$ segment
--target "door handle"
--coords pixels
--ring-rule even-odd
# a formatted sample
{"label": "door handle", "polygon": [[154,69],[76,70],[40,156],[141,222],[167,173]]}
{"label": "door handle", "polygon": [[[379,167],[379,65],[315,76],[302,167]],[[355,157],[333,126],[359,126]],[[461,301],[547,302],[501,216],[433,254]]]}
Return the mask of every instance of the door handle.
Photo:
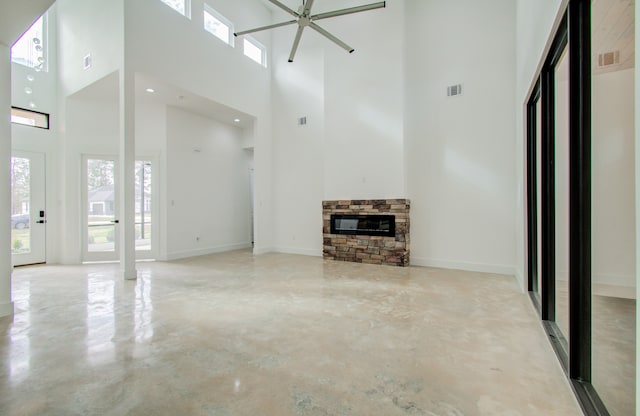
{"label": "door handle", "polygon": [[114,220],[110,221],[111,223],[115,224],[119,224],[119,220]]}
{"label": "door handle", "polygon": [[36,223],[41,224],[45,224],[46,222],[46,220],[39,220],[37,221],[36,222]]}

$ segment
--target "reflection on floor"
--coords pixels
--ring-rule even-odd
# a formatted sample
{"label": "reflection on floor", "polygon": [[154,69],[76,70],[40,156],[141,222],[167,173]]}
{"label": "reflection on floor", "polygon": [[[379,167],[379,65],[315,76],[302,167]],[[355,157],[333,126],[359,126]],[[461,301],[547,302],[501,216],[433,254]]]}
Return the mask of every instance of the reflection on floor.
{"label": "reflection on floor", "polygon": [[423,268],[400,268],[325,261],[320,258],[275,254],[254,257],[246,250],[167,263],[140,263],[138,281],[123,281],[118,275],[118,265],[51,266],[15,269],[13,283],[16,312],[14,318],[0,318],[0,415],[63,415],[78,414],[123,415],[455,415],[577,415],[581,414],[527,296],[519,292],[513,277]]}
{"label": "reflection on floor", "polygon": [[635,410],[635,377],[636,365],[635,361],[636,321],[636,300],[601,296],[594,296],[592,308],[593,320],[592,328],[593,332],[593,367],[592,382],[612,416],[634,415]]}
{"label": "reflection on floor", "polygon": [[[612,416],[625,416],[635,414],[635,410],[636,332],[636,300],[607,296],[593,295],[592,314],[593,318],[592,327],[593,334],[592,353],[592,383]],[[567,339],[568,337],[568,296],[565,282],[558,282],[556,310],[557,318],[557,324]]]}

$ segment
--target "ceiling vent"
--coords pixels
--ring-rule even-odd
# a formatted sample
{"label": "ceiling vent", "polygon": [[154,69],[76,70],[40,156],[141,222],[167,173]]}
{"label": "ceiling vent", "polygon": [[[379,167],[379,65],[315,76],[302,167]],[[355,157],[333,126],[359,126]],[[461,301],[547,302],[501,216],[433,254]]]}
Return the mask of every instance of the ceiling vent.
{"label": "ceiling vent", "polygon": [[605,67],[618,64],[620,63],[620,52],[618,50],[604,53],[598,55],[598,67]]}

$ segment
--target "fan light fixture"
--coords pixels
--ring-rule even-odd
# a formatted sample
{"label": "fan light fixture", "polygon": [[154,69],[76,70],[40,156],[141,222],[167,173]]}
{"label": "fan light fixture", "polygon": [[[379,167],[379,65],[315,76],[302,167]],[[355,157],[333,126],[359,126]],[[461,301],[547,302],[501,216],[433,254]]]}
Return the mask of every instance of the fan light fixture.
{"label": "fan light fixture", "polygon": [[285,22],[274,24],[234,33],[236,37],[256,32],[298,23],[298,28],[288,61],[293,62],[304,28],[308,26],[330,40],[350,53],[354,52],[353,48],[316,24],[315,21],[328,18],[361,12],[386,7],[386,2],[384,1],[371,4],[344,9],[313,15],[311,15],[311,9],[315,0],[303,0],[303,4],[298,13],[287,6],[276,0],[270,0],[268,1],[295,17],[295,19]]}

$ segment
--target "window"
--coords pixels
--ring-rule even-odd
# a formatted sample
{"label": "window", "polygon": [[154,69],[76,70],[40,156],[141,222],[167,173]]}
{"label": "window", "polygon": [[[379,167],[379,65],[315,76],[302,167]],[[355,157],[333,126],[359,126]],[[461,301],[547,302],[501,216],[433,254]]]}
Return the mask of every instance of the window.
{"label": "window", "polygon": [[38,71],[47,71],[46,56],[45,21],[45,16],[43,15],[18,39],[11,49],[12,62],[32,68]]}
{"label": "window", "polygon": [[244,55],[248,57],[261,65],[265,67],[267,66],[266,57],[266,48],[261,44],[252,38],[248,36],[244,38]]}
{"label": "window", "polygon": [[179,13],[186,17],[190,18],[190,12],[189,8],[190,4],[190,0],[160,0],[164,3]]}
{"label": "window", "polygon": [[49,129],[49,114],[36,112],[35,111],[12,107],[11,110],[11,122],[17,124],[36,127],[38,128]]}
{"label": "window", "polygon": [[230,21],[206,4],[204,6],[204,29],[209,32],[224,42],[234,47],[233,25]]}

